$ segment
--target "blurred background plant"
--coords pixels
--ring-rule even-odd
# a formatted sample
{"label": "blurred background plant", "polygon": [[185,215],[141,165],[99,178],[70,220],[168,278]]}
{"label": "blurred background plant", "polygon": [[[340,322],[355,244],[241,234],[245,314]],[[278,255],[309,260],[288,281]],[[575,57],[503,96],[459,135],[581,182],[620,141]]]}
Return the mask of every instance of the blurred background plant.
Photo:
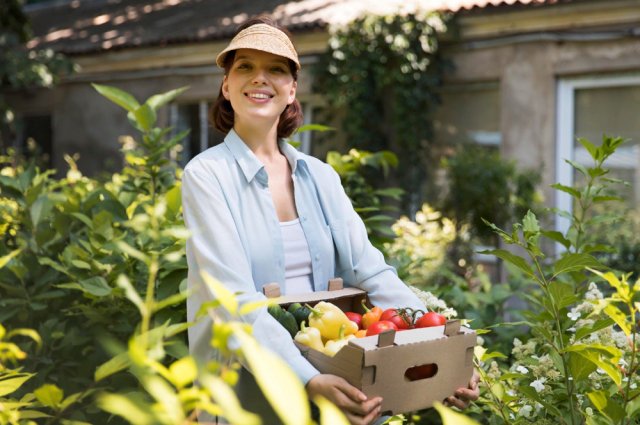
{"label": "blurred background plant", "polygon": [[[435,160],[432,156],[433,126],[430,118],[439,103],[437,89],[441,84],[447,64],[440,56],[438,48],[438,36],[447,30],[448,17],[434,12],[426,14],[401,14],[386,16],[366,15],[355,20],[346,26],[333,28],[327,50],[320,58],[314,69],[316,76],[315,84],[318,92],[325,94],[332,109],[344,110],[339,127],[344,131],[350,147],[379,151],[390,150],[396,154],[402,164],[391,176],[392,183],[405,189],[401,204],[403,212],[412,214],[421,206],[424,188],[422,183],[432,181]],[[375,187],[380,186],[383,175],[372,180]]]}
{"label": "blurred background plant", "polygon": [[9,90],[30,89],[38,87],[50,87],[58,81],[61,76],[71,74],[74,70],[74,64],[63,55],[50,49],[28,49],[24,46],[31,38],[31,29],[29,21],[22,9],[22,2],[18,0],[3,0],[0,4],[0,153],[7,151],[15,133],[15,114],[5,100],[4,93]]}

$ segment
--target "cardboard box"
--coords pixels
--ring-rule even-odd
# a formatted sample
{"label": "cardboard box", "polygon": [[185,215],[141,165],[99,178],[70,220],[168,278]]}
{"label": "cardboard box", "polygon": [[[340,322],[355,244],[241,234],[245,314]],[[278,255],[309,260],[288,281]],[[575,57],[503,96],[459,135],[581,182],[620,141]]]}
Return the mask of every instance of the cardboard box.
{"label": "cardboard box", "polygon": [[[385,414],[405,413],[431,407],[435,401],[441,401],[454,393],[456,389],[467,386],[473,372],[473,351],[476,344],[476,332],[460,325],[460,321],[450,321],[444,326],[406,330],[398,332],[391,331],[375,336],[353,339],[332,358],[301,344],[296,343],[305,357],[321,372],[340,376],[362,391],[369,397],[379,396],[384,397],[381,412]],[[366,292],[356,288],[342,288],[342,281],[337,279],[330,282],[330,290],[326,291],[280,297],[279,303],[284,306],[297,302],[313,305],[321,301],[329,301],[345,311],[358,311],[363,300],[368,303]],[[433,372],[433,376],[415,380],[409,378],[419,365]],[[265,287],[265,294],[270,297],[279,296],[279,289],[271,284]]]}

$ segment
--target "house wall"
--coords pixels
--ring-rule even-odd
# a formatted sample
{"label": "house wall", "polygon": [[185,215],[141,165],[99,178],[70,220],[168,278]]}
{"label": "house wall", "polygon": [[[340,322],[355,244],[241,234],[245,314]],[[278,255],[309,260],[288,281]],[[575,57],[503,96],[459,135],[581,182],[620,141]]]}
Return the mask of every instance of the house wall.
{"label": "house wall", "polygon": [[[599,76],[632,73],[640,73],[640,37],[613,36],[609,39],[590,41],[590,34],[586,33],[582,37],[564,38],[560,35],[551,42],[546,35],[530,36],[524,41],[515,37],[498,38],[489,42],[463,43],[447,46],[446,55],[454,63],[455,71],[447,77],[446,85],[462,86],[483,83],[496,85],[499,92],[499,131],[501,135],[501,152],[505,157],[514,159],[523,167],[541,170],[542,186],[548,204],[553,203],[553,191],[548,186],[558,180],[555,171],[556,152],[557,100],[557,83],[559,79],[578,76]],[[447,102],[446,91],[442,101]]]}

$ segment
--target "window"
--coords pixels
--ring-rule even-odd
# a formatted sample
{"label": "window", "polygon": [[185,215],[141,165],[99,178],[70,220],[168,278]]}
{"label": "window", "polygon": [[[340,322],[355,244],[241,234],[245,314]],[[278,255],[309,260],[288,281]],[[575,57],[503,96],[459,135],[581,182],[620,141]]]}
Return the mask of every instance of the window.
{"label": "window", "polygon": [[20,153],[28,157],[32,156],[36,156],[42,159],[45,166],[50,167],[52,163],[53,146],[52,145],[52,120],[51,115],[45,114],[39,115],[19,115],[15,121],[16,135],[14,145],[15,149]]}
{"label": "window", "polygon": [[449,146],[461,143],[474,142],[481,145],[496,148],[501,145],[500,120],[500,103],[498,83],[478,83],[451,85],[443,88],[441,93],[442,103],[438,108],[434,121],[435,138],[440,146]]}
{"label": "window", "polygon": [[210,107],[210,103],[203,101],[186,104],[172,104],[170,110],[170,124],[173,129],[173,134],[177,134],[182,131],[187,130],[191,130],[182,142],[182,151],[180,157],[180,164],[183,166],[196,155],[210,147],[222,142],[224,136],[208,124],[208,111]]}
{"label": "window", "polygon": [[[622,137],[631,140],[618,149],[607,163],[613,177],[622,179],[631,183],[631,188],[622,193],[632,208],[640,205],[640,123],[638,119],[640,112],[640,74],[630,75],[563,79],[558,82],[557,127],[556,148],[556,179],[563,185],[572,186],[578,177],[571,166],[566,163],[564,159],[570,159],[584,165],[591,165],[590,156],[577,141],[577,137],[583,137],[597,145],[601,142],[603,134]],[[560,210],[572,211],[571,197],[563,192],[556,191],[556,205]],[[556,229],[563,232],[567,230],[570,223],[566,217],[556,217]]]}

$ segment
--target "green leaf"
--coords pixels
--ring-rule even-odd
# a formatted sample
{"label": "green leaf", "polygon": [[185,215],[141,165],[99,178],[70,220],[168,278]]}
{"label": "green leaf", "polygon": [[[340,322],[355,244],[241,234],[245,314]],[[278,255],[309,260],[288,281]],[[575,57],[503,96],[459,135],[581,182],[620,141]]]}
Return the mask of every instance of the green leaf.
{"label": "green leaf", "polygon": [[122,352],[101,365],[97,368],[94,374],[94,380],[97,382],[116,373],[128,368],[131,364],[129,357],[127,352]]}
{"label": "green leaf", "polygon": [[307,395],[303,385],[297,376],[281,358],[269,351],[262,348],[255,339],[248,335],[239,323],[230,323],[234,330],[234,335],[240,343],[242,353],[248,364],[261,390],[279,417],[285,425],[305,424],[309,422],[310,413]]}
{"label": "green leaf", "polygon": [[116,394],[111,394],[105,393],[98,397],[97,401],[98,407],[108,412],[125,418],[129,423],[137,425],[157,425],[155,418],[149,412],[148,406],[138,399],[140,397],[132,397],[129,393],[127,396]]}
{"label": "green leaf", "polygon": [[[39,334],[35,330],[31,329],[17,328],[19,329],[14,329],[7,333],[6,338],[7,340],[13,338],[13,336],[19,335],[27,337],[31,339],[36,343],[38,347],[42,347],[42,341]],[[0,332],[0,339],[2,339],[2,336]]]}
{"label": "green leaf", "polygon": [[571,349],[576,346],[566,348],[567,351],[573,351],[577,354],[581,356],[585,359],[589,361],[601,369],[611,378],[616,385],[621,386],[621,373],[615,364],[609,360],[603,359],[600,351],[592,349],[594,347],[588,346],[583,349],[575,351]]}
{"label": "green leaf", "polygon": [[4,256],[0,257],[0,269],[6,266],[12,258],[16,257],[22,250],[23,249],[17,249],[12,251],[8,254]]}
{"label": "green leaf", "polygon": [[112,289],[109,285],[104,277],[100,276],[96,276],[83,280],[79,282],[80,287],[86,292],[98,297],[102,297],[111,294]]}
{"label": "green leaf", "polygon": [[441,416],[443,425],[479,425],[479,423],[468,417],[449,408],[445,406],[439,402],[435,402],[433,406],[440,415]]}
{"label": "green leaf", "polygon": [[160,94],[151,96],[145,103],[149,105],[153,110],[156,110],[162,106],[172,101],[189,89],[188,85],[180,88],[176,89]]}
{"label": "green leaf", "polygon": [[236,314],[238,310],[238,302],[234,294],[230,291],[221,283],[216,279],[213,278],[205,272],[203,270],[202,274],[202,278],[206,284],[213,293],[215,297],[220,303],[228,312],[232,314]]}
{"label": "green leaf", "polygon": [[35,395],[39,402],[48,407],[57,408],[63,400],[64,396],[63,390],[53,384],[45,384],[40,387],[34,391],[34,395]]}
{"label": "green leaf", "polygon": [[540,232],[542,233],[541,234],[549,239],[550,239],[561,244],[566,248],[568,249],[570,247],[571,243],[568,239],[566,239],[562,233],[557,231],[548,231],[544,230]]}
{"label": "green leaf", "polygon": [[142,299],[131,283],[128,277],[122,274],[118,276],[116,284],[125,291],[125,296],[137,307],[140,312],[141,316],[145,316],[148,312],[147,311],[147,307]]}
{"label": "green leaf", "polygon": [[603,412],[607,405],[609,397],[606,391],[601,390],[597,391],[588,392],[587,395],[589,399],[599,412]]}
{"label": "green leaf", "polygon": [[552,281],[548,286],[549,293],[553,299],[554,302],[557,308],[561,309],[570,305],[576,302],[578,298],[574,290],[572,285],[558,281]]}
{"label": "green leaf", "polygon": [[624,302],[630,302],[630,287],[618,279],[618,277],[614,273],[610,272],[602,273],[596,270],[590,269],[590,271],[604,279],[613,287],[620,296]]}
{"label": "green leaf", "polygon": [[597,369],[596,365],[590,362],[586,362],[583,357],[577,354],[573,353],[569,353],[569,369],[572,377],[577,381],[588,379],[588,376]]}
{"label": "green leaf", "polygon": [[277,298],[271,298],[264,300],[260,300],[243,303],[238,313],[241,316],[245,315],[254,311],[258,309],[267,307],[271,305],[277,304]]}
{"label": "green leaf", "polygon": [[588,177],[589,173],[586,167],[583,166],[583,165],[571,160],[565,159],[565,161],[582,174],[584,175],[582,176]]}
{"label": "green leaf", "polygon": [[523,231],[527,233],[538,233],[540,230],[539,224],[537,218],[534,213],[530,210],[528,210],[522,222],[523,226]]}
{"label": "green leaf", "polygon": [[173,218],[180,212],[181,206],[181,187],[177,185],[172,187],[169,191],[166,192],[165,196],[167,207],[168,212]]}
{"label": "green leaf", "polygon": [[479,251],[479,253],[484,254],[492,254],[506,261],[515,266],[521,270],[527,275],[531,277],[535,277],[535,274],[533,270],[524,258],[518,256],[508,251],[501,249],[496,249],[490,250]]}
{"label": "green leaf", "polygon": [[581,194],[577,189],[567,186],[563,185],[559,183],[555,183],[550,186],[555,189],[569,194],[577,199],[581,199]]}
{"label": "green leaf", "polygon": [[114,87],[103,85],[95,84],[91,84],[101,95],[130,112],[134,112],[140,106],[136,99],[132,95]]}
{"label": "green leaf", "polygon": [[133,112],[136,121],[144,131],[150,131],[156,121],[157,117],[155,110],[151,108],[148,104],[143,104]]}
{"label": "green leaf", "polygon": [[601,319],[596,322],[590,327],[585,327],[579,328],[576,332],[575,336],[575,340],[578,341],[583,338],[593,333],[606,328],[612,325],[614,321],[610,319]]}
{"label": "green leaf", "polygon": [[599,159],[598,157],[598,153],[599,149],[592,143],[588,140],[586,138],[578,137],[577,139],[580,144],[588,151],[594,161]]}
{"label": "green leaf", "polygon": [[147,264],[151,261],[148,256],[123,241],[117,241],[116,246],[125,253],[132,257],[137,259]]}
{"label": "green leaf", "polygon": [[51,211],[54,205],[47,195],[40,195],[36,200],[30,207],[30,215],[32,223],[34,228],[39,224],[40,220],[48,215]]}
{"label": "green leaf", "polygon": [[167,382],[159,376],[153,375],[142,377],[141,381],[148,393],[152,395],[160,407],[162,413],[167,414],[170,424],[182,424],[185,420],[185,414],[182,408],[182,404],[177,394]]}
{"label": "green leaf", "polygon": [[189,356],[177,360],[169,366],[169,371],[173,379],[172,381],[177,388],[182,388],[192,383],[197,377],[197,367],[193,358]]}
{"label": "green leaf", "polygon": [[305,124],[298,128],[296,132],[297,134],[300,133],[307,131],[317,131],[322,132],[335,130],[335,128],[329,126],[318,124]]}
{"label": "green leaf", "polygon": [[225,381],[216,376],[210,375],[205,375],[199,378],[202,385],[210,392],[211,396],[216,403],[223,411],[223,415],[231,424],[256,425],[261,423],[259,416],[243,409],[238,400],[237,396]]}
{"label": "green leaf", "polygon": [[15,374],[11,374],[9,378],[5,379],[0,379],[0,397],[8,395],[19,389],[27,380],[34,376],[34,374],[17,373]]}
{"label": "green leaf", "polygon": [[554,264],[554,274],[552,279],[561,274],[574,271],[580,271],[589,267],[594,268],[603,268],[602,264],[594,257],[588,254],[576,253],[567,253]]}
{"label": "green leaf", "polygon": [[320,425],[349,425],[349,422],[341,410],[332,403],[325,398],[319,395],[314,398],[314,402],[318,407],[320,411]]}
{"label": "green leaf", "polygon": [[621,329],[628,337],[631,333],[631,327],[626,315],[617,307],[610,303],[603,309],[604,313],[608,315]]}

